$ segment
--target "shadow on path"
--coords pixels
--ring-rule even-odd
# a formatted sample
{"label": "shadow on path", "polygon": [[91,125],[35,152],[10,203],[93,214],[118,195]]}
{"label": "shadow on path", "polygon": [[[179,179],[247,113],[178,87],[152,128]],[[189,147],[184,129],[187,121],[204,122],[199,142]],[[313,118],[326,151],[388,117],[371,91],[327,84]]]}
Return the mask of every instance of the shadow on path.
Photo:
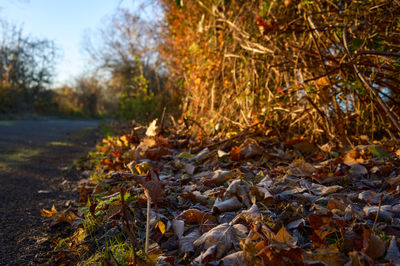
{"label": "shadow on path", "polygon": [[65,205],[68,199],[72,198],[71,190],[73,181],[68,175],[63,177],[61,169],[78,157],[86,153],[95,146],[96,141],[95,132],[98,122],[92,121],[46,120],[38,121],[0,121],[0,265],[29,265],[46,264],[49,259],[48,255],[50,246],[46,242],[46,231],[40,213],[42,208],[50,208],[53,203],[59,208]]}

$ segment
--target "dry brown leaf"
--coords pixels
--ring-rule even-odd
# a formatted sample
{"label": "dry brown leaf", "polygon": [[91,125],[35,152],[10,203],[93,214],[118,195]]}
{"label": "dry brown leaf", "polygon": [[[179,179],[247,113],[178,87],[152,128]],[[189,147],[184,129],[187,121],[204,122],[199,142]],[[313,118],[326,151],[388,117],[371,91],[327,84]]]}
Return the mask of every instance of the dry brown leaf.
{"label": "dry brown leaf", "polygon": [[348,260],[346,256],[343,253],[336,249],[324,249],[320,248],[312,252],[306,252],[305,255],[305,259],[308,261],[319,261],[325,263],[330,266],[341,266],[345,264]]}
{"label": "dry brown leaf", "polygon": [[395,236],[391,236],[390,243],[386,253],[385,260],[390,261],[391,259],[393,263],[397,265],[398,264],[400,264],[400,251],[397,245],[397,239]]}
{"label": "dry brown leaf", "polygon": [[291,236],[285,228],[283,225],[281,228],[275,236],[274,238],[276,241],[288,243],[292,243],[294,242]]}
{"label": "dry brown leaf", "polygon": [[385,244],[374,234],[369,232],[369,237],[366,242],[367,242],[367,246],[368,245],[365,251],[366,254],[373,259],[376,259],[385,254],[386,248]]}
{"label": "dry brown leaf", "polygon": [[158,119],[156,119],[152,121],[149,125],[147,129],[145,135],[146,133],[146,136],[150,137],[154,137],[158,134],[157,130],[158,131],[157,123]]}
{"label": "dry brown leaf", "polygon": [[163,186],[161,182],[157,173],[153,170],[149,170],[146,176],[133,175],[132,178],[142,186],[145,190],[146,191],[146,195],[150,197],[152,203],[157,203],[161,202],[165,200],[165,194]]}
{"label": "dry brown leaf", "polygon": [[240,266],[245,265],[247,264],[243,251],[237,251],[239,252],[232,253],[224,257],[221,261],[223,266]]}
{"label": "dry brown leaf", "polygon": [[195,252],[194,251],[194,243],[201,235],[199,231],[200,230],[194,230],[194,231],[185,236],[180,237],[179,240],[179,249],[181,253]]}
{"label": "dry brown leaf", "polygon": [[310,164],[304,161],[304,159],[297,159],[291,164],[289,169],[288,172],[289,175],[300,177],[306,176],[308,177],[312,175],[312,174],[316,172],[316,169]]}
{"label": "dry brown leaf", "polygon": [[398,159],[400,159],[400,149],[397,149],[395,153]]}
{"label": "dry brown leaf", "polygon": [[213,208],[212,207],[213,212],[222,212],[233,211],[241,209],[243,207],[242,203],[238,200],[236,196],[234,196],[224,201],[220,201],[218,198],[215,202]]}
{"label": "dry brown leaf", "polygon": [[240,146],[240,159],[249,159],[262,154],[263,152],[263,150],[259,145],[254,139],[246,139],[244,143]]}
{"label": "dry brown leaf", "polygon": [[227,223],[225,223],[217,226],[212,229],[206,233],[205,233],[198,239],[193,243],[195,247],[200,247],[204,250],[207,250],[211,247],[215,246],[215,250],[216,258],[219,259],[227,253],[232,247],[235,240],[233,232],[233,227]]}
{"label": "dry brown leaf", "polygon": [[374,265],[373,260],[367,255],[358,251],[352,251],[348,253],[349,258],[350,256],[351,261],[351,265],[358,266],[370,266]]}
{"label": "dry brown leaf", "polygon": [[254,204],[247,210],[245,210],[240,213],[241,218],[245,220],[247,223],[251,223],[262,220],[261,219],[261,215],[259,211],[258,206],[255,204]]}
{"label": "dry brown leaf", "polygon": [[217,221],[215,217],[212,215],[201,211],[196,209],[190,209],[184,211],[175,218],[177,219],[184,218],[186,224],[203,224],[207,222],[208,221],[216,222]]}
{"label": "dry brown leaf", "polygon": [[357,163],[361,164],[365,162],[366,161],[362,158],[358,148],[356,146],[355,148],[351,150],[346,153],[343,159],[343,162],[348,165],[352,164]]}
{"label": "dry brown leaf", "polygon": [[376,204],[378,204],[380,200],[379,200],[381,195],[382,195],[381,193],[377,193],[371,190],[366,190],[368,191],[364,191],[360,193],[359,192],[358,198],[361,200],[365,201],[369,203]]}

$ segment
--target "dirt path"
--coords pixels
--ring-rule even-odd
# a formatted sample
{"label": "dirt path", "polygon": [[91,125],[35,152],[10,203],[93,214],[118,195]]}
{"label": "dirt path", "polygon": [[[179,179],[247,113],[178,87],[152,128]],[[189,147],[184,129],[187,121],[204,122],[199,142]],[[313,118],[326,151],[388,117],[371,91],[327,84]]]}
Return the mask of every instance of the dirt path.
{"label": "dirt path", "polygon": [[72,197],[71,192],[72,177],[62,174],[61,169],[78,157],[86,153],[95,146],[94,129],[99,123],[92,121],[46,120],[40,121],[0,121],[0,265],[29,265],[46,264],[48,260],[49,244],[46,240],[46,228],[40,215],[40,209],[45,208],[50,208],[53,203],[60,208]]}

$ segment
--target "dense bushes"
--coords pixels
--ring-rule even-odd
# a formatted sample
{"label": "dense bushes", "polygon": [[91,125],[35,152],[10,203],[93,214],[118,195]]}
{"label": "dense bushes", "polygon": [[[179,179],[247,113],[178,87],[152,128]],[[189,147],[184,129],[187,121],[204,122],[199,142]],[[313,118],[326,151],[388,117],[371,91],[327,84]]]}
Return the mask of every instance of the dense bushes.
{"label": "dense bushes", "polygon": [[[324,138],[345,137],[351,135],[367,134],[372,137],[393,134],[398,130],[393,126],[400,101],[400,62],[399,48],[400,40],[400,3],[388,0],[362,1],[314,0],[274,0],[240,1],[188,0],[184,1],[160,0],[165,16],[162,52],[168,64],[172,83],[184,95],[183,108],[187,115],[203,124],[209,133],[222,125],[245,128],[257,120],[273,130]],[[360,70],[360,75],[355,74],[354,65]],[[378,97],[383,98],[381,104],[376,101]],[[360,76],[365,77],[365,82],[360,82]],[[375,95],[368,85],[377,91]],[[394,119],[390,120],[390,110]],[[389,112],[384,111],[385,104]],[[348,44],[349,52],[345,51]]]}

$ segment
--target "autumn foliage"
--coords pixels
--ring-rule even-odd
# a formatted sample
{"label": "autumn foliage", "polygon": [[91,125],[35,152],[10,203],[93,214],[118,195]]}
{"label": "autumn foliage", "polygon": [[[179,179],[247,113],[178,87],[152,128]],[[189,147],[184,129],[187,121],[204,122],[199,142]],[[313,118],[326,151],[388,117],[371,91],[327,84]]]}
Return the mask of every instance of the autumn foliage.
{"label": "autumn foliage", "polygon": [[[383,0],[369,1],[288,0],[284,1],[260,0],[255,1],[169,0],[160,0],[165,15],[162,52],[168,64],[170,73],[170,85],[179,89],[183,99],[182,108],[185,115],[199,122],[208,133],[232,127],[244,129],[257,120],[272,130],[285,133],[310,135],[314,138],[331,139],[335,137],[343,138],[347,136],[365,134],[376,139],[397,131],[394,121],[398,120],[400,70],[398,49],[400,28],[400,4],[396,1]],[[354,68],[358,68],[360,76]]]}

